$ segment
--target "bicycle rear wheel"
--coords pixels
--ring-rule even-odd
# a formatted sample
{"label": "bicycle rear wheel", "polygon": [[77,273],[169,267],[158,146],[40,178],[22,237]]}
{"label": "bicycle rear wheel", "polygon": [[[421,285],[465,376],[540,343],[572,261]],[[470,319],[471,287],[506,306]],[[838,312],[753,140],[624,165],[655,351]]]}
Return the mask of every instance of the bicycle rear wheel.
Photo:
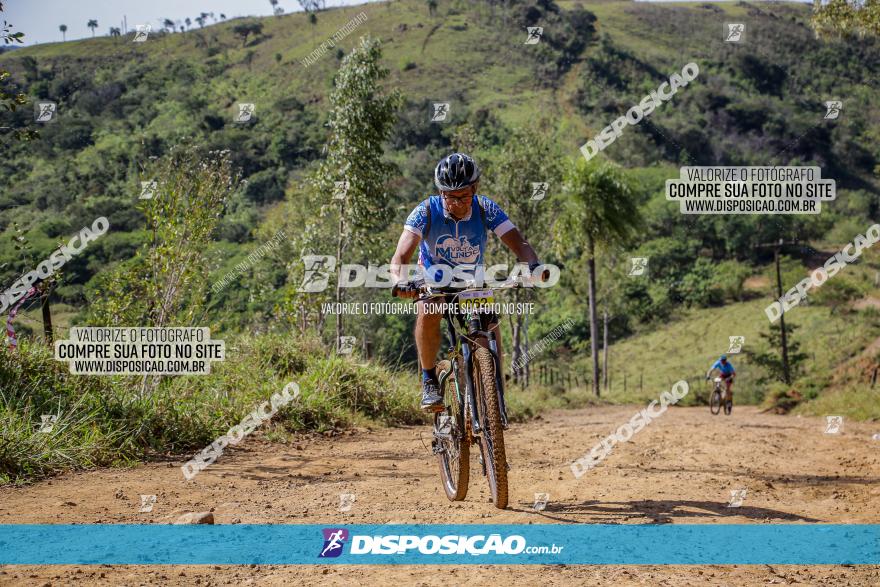
{"label": "bicycle rear wheel", "polygon": [[715,389],[712,393],[710,400],[710,410],[713,415],[717,415],[721,409],[721,395],[719,390]]}
{"label": "bicycle rear wheel", "polygon": [[[452,372],[445,381],[441,392],[445,400],[445,410],[434,415],[435,449],[440,467],[441,477],[446,495],[450,501],[461,501],[466,497],[469,480],[469,437],[463,405],[459,401],[458,387],[464,384],[459,372]],[[441,375],[452,370],[452,362],[445,360],[437,363],[437,374]]]}
{"label": "bicycle rear wheel", "polygon": [[480,438],[493,504],[500,509],[506,508],[508,503],[508,490],[507,465],[500,408],[496,386],[494,357],[487,348],[477,347],[474,354],[474,383],[477,387],[477,399],[480,403],[481,431]]}

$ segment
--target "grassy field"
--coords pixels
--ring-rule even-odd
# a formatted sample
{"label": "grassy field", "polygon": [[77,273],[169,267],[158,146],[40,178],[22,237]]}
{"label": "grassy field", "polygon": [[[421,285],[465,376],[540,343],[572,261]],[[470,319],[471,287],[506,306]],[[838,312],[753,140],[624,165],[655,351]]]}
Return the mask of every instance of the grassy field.
{"label": "grassy field", "polygon": [[[880,418],[880,391],[866,393],[865,369],[876,363],[877,351],[872,345],[880,336],[880,312],[867,301],[880,299],[876,278],[880,267],[880,250],[866,250],[859,262],[844,269],[822,287],[812,291],[806,302],[786,313],[786,320],[797,327],[791,339],[800,344],[799,351],[807,355],[802,376],[791,388],[803,393],[813,390],[819,393],[818,397],[799,406],[798,410],[811,414],[838,413],[860,419]],[[760,335],[767,332],[769,323],[763,310],[772,299],[768,294],[749,301],[713,308],[687,310],[667,324],[637,334],[609,347],[610,390],[602,396],[614,403],[650,401],[678,379],[686,379],[692,386],[690,391],[708,397],[709,385],[703,381],[706,370],[728,348],[729,336],[745,336],[745,344],[741,353],[729,356],[738,373],[736,388],[740,402],[760,403],[772,385],[759,383],[763,370],[749,359],[755,353],[768,347]],[[842,283],[848,284],[860,296],[858,300],[826,305],[830,289]],[[572,368],[579,373],[589,373],[589,357],[578,357]],[[793,272],[784,279],[785,288],[791,287],[807,270],[803,267],[800,272]],[[763,290],[776,280],[768,279],[772,266],[761,268]],[[830,256],[844,243],[823,243],[822,248]],[[690,403],[696,399],[692,396],[683,402]]]}
{"label": "grassy field", "polygon": [[[768,302],[762,299],[717,308],[695,310],[676,321],[609,347],[609,369],[612,375],[610,390],[604,397],[615,402],[644,401],[653,398],[677,380],[684,379],[702,385],[691,390],[707,394],[708,386],[701,381],[706,371],[717,358],[728,350],[728,337],[737,335],[746,337],[742,353],[729,355],[738,372],[737,387],[741,400],[758,401],[761,387],[757,380],[761,373],[760,369],[749,361],[750,355],[767,345],[759,336],[767,330],[768,321],[763,311]],[[809,376],[827,376],[840,363],[856,355],[880,335],[880,320],[874,315],[861,321],[831,313],[830,308],[818,306],[800,306],[787,315],[787,320],[799,327],[792,337],[801,344],[800,351],[807,354],[806,371]],[[638,385],[640,374],[644,380],[644,390],[639,392]],[[588,364],[581,359],[576,365],[582,370]],[[627,373],[627,391],[623,387],[623,373]]]}

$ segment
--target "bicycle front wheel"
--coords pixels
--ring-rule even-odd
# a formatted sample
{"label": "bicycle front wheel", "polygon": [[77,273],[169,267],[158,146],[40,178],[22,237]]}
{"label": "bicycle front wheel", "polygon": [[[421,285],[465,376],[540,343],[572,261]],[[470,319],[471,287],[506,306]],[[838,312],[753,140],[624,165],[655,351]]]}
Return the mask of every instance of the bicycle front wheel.
{"label": "bicycle front wheel", "polygon": [[[446,495],[450,501],[460,501],[465,499],[467,493],[469,480],[469,436],[467,432],[464,406],[459,400],[460,396],[458,386],[464,386],[463,380],[457,371],[451,373],[445,381],[442,391],[445,401],[445,410],[435,415],[436,451],[440,467],[441,477]],[[452,363],[445,359],[437,364],[438,373],[452,371]]]}
{"label": "bicycle front wheel", "polygon": [[507,508],[508,501],[507,465],[499,400],[496,385],[494,356],[487,348],[477,347],[474,354],[474,382],[477,387],[477,399],[480,403],[480,414],[482,431],[480,437],[493,503],[499,509]]}
{"label": "bicycle front wheel", "polygon": [[721,409],[722,400],[720,392],[716,388],[712,393],[710,400],[710,410],[713,415],[717,415]]}

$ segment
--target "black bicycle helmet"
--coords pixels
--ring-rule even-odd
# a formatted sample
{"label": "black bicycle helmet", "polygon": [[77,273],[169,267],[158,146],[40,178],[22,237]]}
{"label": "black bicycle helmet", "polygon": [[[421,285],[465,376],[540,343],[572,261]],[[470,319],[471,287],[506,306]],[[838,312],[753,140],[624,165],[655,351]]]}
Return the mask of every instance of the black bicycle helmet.
{"label": "black bicycle helmet", "polygon": [[438,164],[435,170],[434,179],[436,187],[442,191],[448,191],[457,190],[474,184],[480,177],[481,171],[474,160],[468,155],[461,153],[454,153],[442,159]]}

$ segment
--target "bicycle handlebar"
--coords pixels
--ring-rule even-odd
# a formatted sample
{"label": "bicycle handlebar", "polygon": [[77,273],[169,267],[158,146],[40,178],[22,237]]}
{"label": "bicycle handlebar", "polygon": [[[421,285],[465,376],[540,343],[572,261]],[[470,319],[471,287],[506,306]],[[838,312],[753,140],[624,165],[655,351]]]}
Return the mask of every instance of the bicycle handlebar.
{"label": "bicycle handlebar", "polygon": [[466,282],[464,287],[440,286],[431,286],[425,283],[424,279],[418,279],[393,285],[391,293],[393,297],[398,297],[399,293],[416,292],[423,294],[428,294],[427,298],[436,295],[459,294],[466,291],[482,290],[487,288],[495,290],[508,289],[515,289],[529,287],[525,284],[532,282],[529,278],[519,276],[515,278],[493,286],[482,286],[478,287],[471,282]]}

